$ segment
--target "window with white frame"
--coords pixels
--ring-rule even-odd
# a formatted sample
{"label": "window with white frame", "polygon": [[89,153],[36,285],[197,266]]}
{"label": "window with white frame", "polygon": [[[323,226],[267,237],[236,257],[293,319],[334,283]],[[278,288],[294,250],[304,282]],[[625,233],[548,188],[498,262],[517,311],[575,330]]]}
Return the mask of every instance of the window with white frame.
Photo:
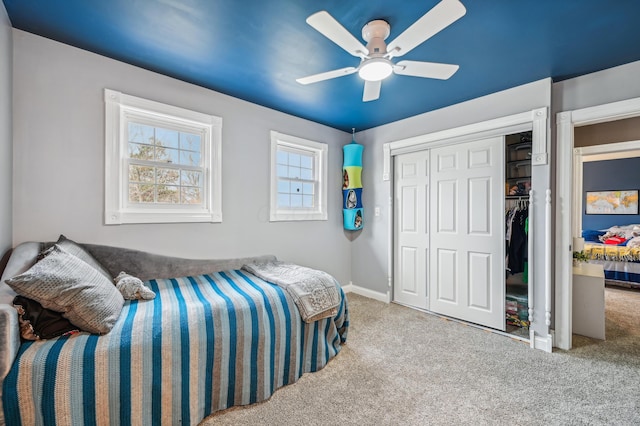
{"label": "window with white frame", "polygon": [[183,222],[221,222],[221,118],[128,95],[105,88],[106,117],[105,208],[105,224]]}
{"label": "window with white frame", "polygon": [[271,131],[271,186],[270,221],[311,220],[327,220],[327,193],[326,189],[327,179],[327,144],[312,141]]}

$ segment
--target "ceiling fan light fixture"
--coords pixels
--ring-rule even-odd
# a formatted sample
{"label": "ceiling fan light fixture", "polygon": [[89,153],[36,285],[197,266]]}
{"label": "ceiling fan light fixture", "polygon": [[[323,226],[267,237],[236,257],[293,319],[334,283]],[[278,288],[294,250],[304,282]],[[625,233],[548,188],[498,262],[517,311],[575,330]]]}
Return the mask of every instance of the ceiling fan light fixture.
{"label": "ceiling fan light fixture", "polygon": [[359,68],[358,71],[359,76],[364,80],[373,82],[380,81],[388,77],[393,71],[393,64],[387,58],[372,58],[364,61]]}

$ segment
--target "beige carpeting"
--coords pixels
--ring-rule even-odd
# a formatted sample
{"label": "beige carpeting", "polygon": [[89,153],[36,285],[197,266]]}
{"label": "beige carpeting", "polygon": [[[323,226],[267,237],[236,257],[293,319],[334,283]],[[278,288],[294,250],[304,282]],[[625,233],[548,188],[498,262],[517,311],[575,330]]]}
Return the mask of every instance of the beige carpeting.
{"label": "beige carpeting", "polygon": [[351,319],[347,346],[322,371],[305,375],[296,383],[278,390],[268,401],[246,407],[236,407],[213,415],[203,421],[203,425],[529,425],[640,425],[640,292],[621,289],[607,289],[606,342],[574,335],[574,350],[549,353],[530,349],[526,343],[393,304],[386,304],[353,294],[348,294]]}

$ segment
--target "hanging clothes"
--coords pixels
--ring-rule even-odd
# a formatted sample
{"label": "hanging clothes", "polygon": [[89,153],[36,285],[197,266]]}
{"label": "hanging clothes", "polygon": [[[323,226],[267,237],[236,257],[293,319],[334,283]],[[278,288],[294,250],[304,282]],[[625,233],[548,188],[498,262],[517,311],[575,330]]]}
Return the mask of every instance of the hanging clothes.
{"label": "hanging clothes", "polygon": [[528,217],[528,206],[523,206],[517,205],[508,210],[506,214],[506,268],[508,273],[513,274],[519,273],[525,271],[525,262],[528,256],[527,250],[528,246],[526,226]]}

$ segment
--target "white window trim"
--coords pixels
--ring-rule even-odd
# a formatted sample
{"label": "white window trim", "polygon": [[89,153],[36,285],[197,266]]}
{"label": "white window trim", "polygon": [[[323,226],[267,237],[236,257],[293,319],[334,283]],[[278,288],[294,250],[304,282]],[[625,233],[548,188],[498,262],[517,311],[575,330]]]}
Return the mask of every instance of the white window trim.
{"label": "white window trim", "polygon": [[[280,133],[272,130],[270,133],[271,139],[271,152],[270,159],[271,163],[270,194],[270,221],[302,221],[327,220],[328,216],[327,209],[327,184],[328,180],[327,163],[328,145],[324,143],[316,142],[301,138]],[[315,152],[315,166],[318,184],[317,189],[318,193],[317,197],[318,205],[314,210],[305,209],[278,209],[277,204],[277,168],[276,166],[278,145],[295,149],[311,150]]]}
{"label": "white window trim", "polygon": [[[180,223],[203,222],[222,222],[221,193],[221,158],[222,118],[124,94],[116,91],[105,88],[105,224],[110,225],[133,223]],[[205,172],[205,198],[203,207],[185,206],[150,205],[143,208],[128,206],[128,192],[124,190],[128,148],[126,130],[121,126],[127,113],[141,113],[172,121],[177,121],[203,128],[211,140],[210,144],[204,142],[202,155]]]}

